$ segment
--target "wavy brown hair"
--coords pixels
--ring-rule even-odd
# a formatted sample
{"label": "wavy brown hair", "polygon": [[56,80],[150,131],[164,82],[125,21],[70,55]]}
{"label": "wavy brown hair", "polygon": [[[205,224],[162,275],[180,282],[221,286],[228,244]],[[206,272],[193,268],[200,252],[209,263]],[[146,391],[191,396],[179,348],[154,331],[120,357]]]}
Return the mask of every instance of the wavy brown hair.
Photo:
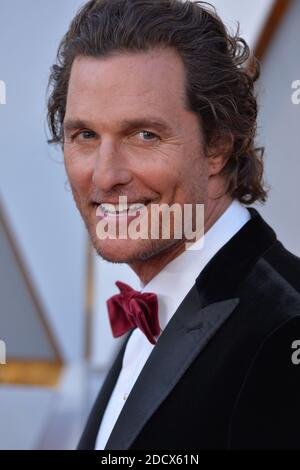
{"label": "wavy brown hair", "polygon": [[188,108],[198,115],[204,133],[207,155],[212,156],[211,150],[222,147],[228,158],[222,173],[226,179],[226,191],[234,198],[245,204],[251,204],[256,201],[264,202],[268,196],[263,183],[263,160],[264,148],[255,146],[255,140],[257,124],[257,102],[254,92],[254,84],[259,76],[259,65],[253,58],[250,72],[249,63],[250,51],[246,42],[237,34],[231,35],[212,6],[205,2],[197,2],[174,0],[89,0],[79,11],[73,20],[59,47],[56,64],[52,66],[49,83],[48,122],[52,137],[48,143],[63,143],[63,122],[65,114],[68,86],[73,60],[80,55],[98,57],[108,56],[114,52],[142,52],[157,47],[172,47],[179,53],[186,69],[186,95]]}

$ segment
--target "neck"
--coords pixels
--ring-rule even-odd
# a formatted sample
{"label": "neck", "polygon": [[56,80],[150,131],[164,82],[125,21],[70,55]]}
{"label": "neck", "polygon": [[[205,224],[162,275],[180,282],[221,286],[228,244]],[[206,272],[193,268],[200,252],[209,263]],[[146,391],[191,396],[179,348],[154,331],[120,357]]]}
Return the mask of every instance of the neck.
{"label": "neck", "polygon": [[[185,251],[186,247],[186,240],[179,240],[179,242],[175,244],[170,248],[147,260],[133,263],[129,265],[138,276],[141,282],[145,285],[149,282],[167,265]],[[227,196],[215,202],[212,208],[209,203],[208,203],[204,218],[204,235],[213,225],[222,215],[232,202],[232,198]]]}

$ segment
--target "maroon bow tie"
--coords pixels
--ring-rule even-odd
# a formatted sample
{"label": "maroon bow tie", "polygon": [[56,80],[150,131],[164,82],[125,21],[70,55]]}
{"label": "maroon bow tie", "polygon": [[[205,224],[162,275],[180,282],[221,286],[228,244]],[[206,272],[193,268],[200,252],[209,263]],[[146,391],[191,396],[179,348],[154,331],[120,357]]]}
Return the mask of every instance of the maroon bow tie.
{"label": "maroon bow tie", "polygon": [[146,336],[151,344],[156,344],[155,336],[158,336],[160,332],[160,328],[158,314],[158,303],[156,294],[152,293],[142,293],[135,290],[126,284],[119,281],[115,282],[120,291],[121,292],[107,300],[107,304],[112,332],[114,337],[119,337],[134,327],[138,327]]}

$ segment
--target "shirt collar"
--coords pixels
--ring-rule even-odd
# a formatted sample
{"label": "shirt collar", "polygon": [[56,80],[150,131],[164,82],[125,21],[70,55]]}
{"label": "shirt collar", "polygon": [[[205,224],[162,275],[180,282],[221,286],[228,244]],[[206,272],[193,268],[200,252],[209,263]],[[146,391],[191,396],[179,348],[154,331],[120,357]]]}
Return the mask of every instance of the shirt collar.
{"label": "shirt collar", "polygon": [[148,284],[142,287],[142,292],[155,292],[158,298],[160,328],[163,330],[186,296],[194,284],[196,279],[207,264],[214,256],[251,218],[249,211],[236,200],[234,200],[221,216],[205,234],[198,241],[191,245],[182,253],[161,270]]}

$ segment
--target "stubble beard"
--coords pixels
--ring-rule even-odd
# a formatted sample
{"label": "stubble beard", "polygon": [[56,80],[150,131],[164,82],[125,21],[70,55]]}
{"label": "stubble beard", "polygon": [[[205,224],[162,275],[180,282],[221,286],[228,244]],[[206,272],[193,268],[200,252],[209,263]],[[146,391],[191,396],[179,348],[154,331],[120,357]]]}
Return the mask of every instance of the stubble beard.
{"label": "stubble beard", "polygon": [[[149,261],[159,257],[164,253],[168,251],[178,244],[182,243],[182,240],[175,239],[165,240],[154,240],[150,239],[146,240],[141,240],[129,241],[130,244],[135,243],[136,249],[131,251],[130,255],[123,254],[118,256],[117,252],[113,255],[107,254],[107,250],[101,246],[101,242],[92,228],[86,223],[87,228],[91,242],[97,254],[106,261],[117,264],[132,264]],[[119,243],[117,239],[115,243]],[[114,240],[110,243],[113,244]]]}
{"label": "stubble beard", "polygon": [[[106,261],[117,264],[133,264],[158,259],[162,256],[167,255],[181,245],[185,244],[186,241],[184,235],[182,239],[175,238],[165,239],[151,239],[151,236],[148,239],[128,240],[128,248],[131,253],[127,255],[125,246],[126,240],[122,240],[123,245],[122,250],[122,254],[118,254],[118,247],[114,253],[113,247],[107,250],[103,245],[107,242],[99,239],[96,232],[97,219],[91,215],[95,209],[89,209],[84,201],[73,192],[73,196],[78,210],[83,220],[91,242],[98,256],[99,256]],[[114,242],[119,243],[118,238],[117,240],[108,240],[112,246]],[[134,249],[132,249],[132,244],[134,244]]]}

